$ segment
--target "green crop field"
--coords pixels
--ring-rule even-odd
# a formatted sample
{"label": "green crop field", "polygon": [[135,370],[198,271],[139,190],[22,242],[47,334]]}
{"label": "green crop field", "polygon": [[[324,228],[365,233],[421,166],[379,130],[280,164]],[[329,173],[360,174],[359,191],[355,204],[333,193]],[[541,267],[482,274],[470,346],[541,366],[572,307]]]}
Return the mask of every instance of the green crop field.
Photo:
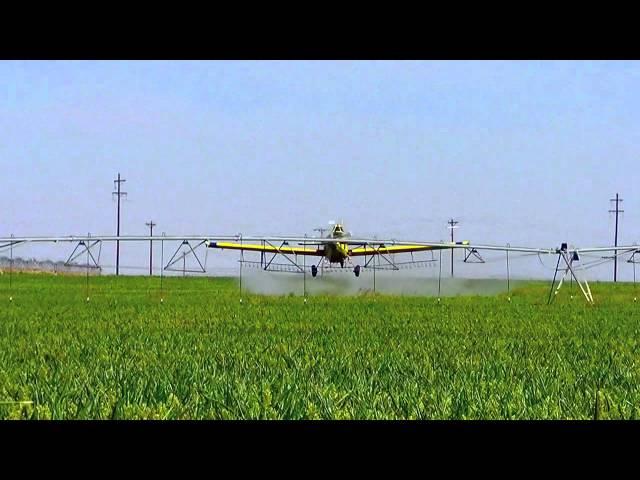
{"label": "green crop field", "polygon": [[245,295],[240,304],[237,280],[209,278],[164,278],[162,304],[158,278],[130,277],[90,277],[87,302],[87,278],[13,273],[11,288],[7,274],[0,275],[0,419],[201,419],[549,419],[638,418],[640,414],[640,302],[635,304],[633,284],[592,284],[596,305],[590,306],[579,296],[572,299],[567,285],[552,305],[546,305],[547,283],[533,283],[518,287],[509,302],[506,295],[448,297],[439,302],[433,297],[371,295],[310,297],[306,305],[301,297]]}

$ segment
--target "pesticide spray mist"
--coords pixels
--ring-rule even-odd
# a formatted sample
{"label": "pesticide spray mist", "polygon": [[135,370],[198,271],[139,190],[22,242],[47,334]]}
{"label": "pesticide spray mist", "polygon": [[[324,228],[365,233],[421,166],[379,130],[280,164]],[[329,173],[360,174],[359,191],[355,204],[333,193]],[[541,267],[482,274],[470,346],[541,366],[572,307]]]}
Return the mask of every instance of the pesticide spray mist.
{"label": "pesticide spray mist", "polygon": [[[427,296],[438,296],[438,279],[408,270],[399,271],[376,271],[375,292],[385,294]],[[330,273],[314,278],[310,275],[306,275],[306,287],[307,295],[354,295],[370,293],[374,291],[372,272],[364,272],[357,279],[349,269],[344,272]],[[243,276],[243,287],[253,293],[267,295],[303,295],[303,274],[254,271]],[[505,279],[479,279],[443,277],[440,282],[440,296],[473,295],[494,295],[507,292],[507,283]],[[511,288],[516,287],[520,282],[511,280]]]}

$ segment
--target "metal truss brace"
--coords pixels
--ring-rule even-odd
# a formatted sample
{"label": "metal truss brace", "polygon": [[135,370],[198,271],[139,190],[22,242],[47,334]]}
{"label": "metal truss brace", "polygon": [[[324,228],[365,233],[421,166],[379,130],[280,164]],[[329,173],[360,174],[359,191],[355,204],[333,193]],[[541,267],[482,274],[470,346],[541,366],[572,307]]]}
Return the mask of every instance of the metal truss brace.
{"label": "metal truss brace", "polygon": [[[385,246],[381,244],[376,247],[372,247],[375,252],[371,254],[370,258],[365,257],[365,262],[362,268],[369,268],[369,265],[375,258],[377,256],[385,260],[391,266],[391,270],[399,270],[399,268],[395,262],[389,258],[384,254],[380,252],[380,248]],[[374,261],[374,266],[370,268],[385,269],[385,268],[376,267]],[[389,269],[388,266],[386,269]],[[413,253],[412,256],[413,259]],[[366,249],[366,244],[365,247]]]}
{"label": "metal truss brace", "polygon": [[[574,261],[579,260],[577,255],[575,252],[569,259],[569,253],[563,248],[558,251],[558,261],[556,267],[548,301],[549,305],[558,293],[568,274],[571,274],[571,278],[575,280],[587,302],[590,304],[594,303],[593,297],[589,286],[587,280],[580,280],[577,275],[573,266]],[[565,271],[554,293],[553,290],[558,271]],[[561,267],[560,263],[561,259],[564,262],[565,266]]]}
{"label": "metal truss brace", "polygon": [[463,261],[465,263],[485,263],[485,261],[481,256],[479,252],[474,248],[470,248],[472,249],[465,249],[467,253]]}
{"label": "metal truss brace", "polygon": [[[369,264],[375,259],[376,254],[371,254],[370,258],[367,259],[366,255],[365,258],[365,264],[364,262],[363,268],[368,268]],[[367,246],[365,243],[365,250]],[[374,246],[373,248],[375,250],[376,250]],[[375,266],[375,262],[374,261],[374,266]]]}
{"label": "metal truss brace", "polygon": [[[267,271],[269,267],[278,254],[279,253],[274,253],[270,260],[267,263],[264,267],[264,270]],[[264,261],[265,251],[261,252],[261,263],[265,262]],[[266,243],[268,243],[264,240],[263,239],[262,244],[263,248],[266,247]],[[282,246],[284,246],[285,242],[283,241],[281,245]]]}
{"label": "metal truss brace", "polygon": [[391,266],[393,270],[399,270],[399,269],[392,259],[388,258],[387,255],[383,254],[379,252],[378,255],[386,261]]}
{"label": "metal truss brace", "polygon": [[[100,268],[99,262],[101,254],[102,240],[97,240],[92,243],[86,244],[84,240],[80,240],[70,255],[64,263],[64,266],[75,266],[71,263],[80,256],[86,252],[93,263],[90,268]],[[96,259],[91,251],[92,248],[97,245],[100,245],[97,261]],[[85,247],[78,252],[77,252],[80,247]]]}
{"label": "metal truss brace", "polygon": [[635,250],[627,261],[629,263],[640,263],[640,248],[639,250]]}
{"label": "metal truss brace", "polygon": [[[206,273],[206,268],[202,264],[195,250],[201,246],[206,243],[206,240],[200,241],[194,248],[188,240],[183,240],[181,244],[178,247],[173,255],[164,268],[164,270],[169,271],[179,271],[193,273]],[[182,269],[176,268],[169,268],[181,260],[185,260],[188,255],[193,255],[197,262],[200,268],[196,270],[183,268]],[[190,250],[183,251],[181,255],[176,258],[179,252],[184,245],[188,246]]]}
{"label": "metal truss brace", "polygon": [[[264,241],[269,245],[277,250],[277,254],[281,255],[296,267],[300,272],[304,273],[304,269],[295,261],[290,258],[289,255],[282,252],[281,248],[287,243],[283,241],[279,248],[277,247],[270,242],[268,241]],[[270,264],[272,260],[273,262],[273,257],[269,263]],[[265,270],[267,269],[265,266]]]}
{"label": "metal truss brace", "polygon": [[0,251],[14,247],[22,243],[26,243],[23,241],[16,241],[18,240],[6,243],[0,245]]}

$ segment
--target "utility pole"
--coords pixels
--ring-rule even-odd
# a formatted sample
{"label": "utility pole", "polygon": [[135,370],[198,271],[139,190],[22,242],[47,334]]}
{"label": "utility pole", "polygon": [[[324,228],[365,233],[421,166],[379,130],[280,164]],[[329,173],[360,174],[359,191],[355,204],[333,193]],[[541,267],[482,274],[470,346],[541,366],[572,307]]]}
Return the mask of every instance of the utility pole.
{"label": "utility pole", "polygon": [[[448,223],[449,227],[448,227],[451,231],[451,242],[454,243],[454,229],[459,227],[455,226],[460,222],[454,220],[452,217],[447,223]],[[454,248],[451,248],[451,277],[455,276],[454,275],[453,269],[454,253]]]}
{"label": "utility pole", "polygon": [[320,233],[320,237],[323,238],[324,238],[323,233],[329,229],[320,227],[319,228],[315,228],[312,230],[317,231]]}
{"label": "utility pole", "polygon": [[[117,237],[121,236],[120,235],[120,199],[128,194],[121,191],[121,183],[123,183],[127,180],[121,178],[120,172],[118,176],[116,180],[114,180],[114,188],[116,191],[112,192],[112,196],[116,194],[117,200]],[[119,240],[116,240],[116,276],[120,275],[119,274]]]}
{"label": "utility pole", "polygon": [[[615,210],[609,210],[609,213],[615,213],[615,239],[614,246],[617,247],[618,245],[618,219],[619,213],[623,213],[625,211],[619,209],[619,204],[624,200],[620,198],[618,192],[615,199],[610,199],[611,202],[615,202]],[[617,282],[617,250],[614,250],[614,282]]]}
{"label": "utility pole", "polygon": [[[152,239],[150,239],[150,252],[149,275],[152,276]],[[157,225],[152,221],[154,220],[150,220],[150,222],[146,222],[145,225],[149,227],[150,227],[150,237],[154,236],[153,235],[153,227]]]}

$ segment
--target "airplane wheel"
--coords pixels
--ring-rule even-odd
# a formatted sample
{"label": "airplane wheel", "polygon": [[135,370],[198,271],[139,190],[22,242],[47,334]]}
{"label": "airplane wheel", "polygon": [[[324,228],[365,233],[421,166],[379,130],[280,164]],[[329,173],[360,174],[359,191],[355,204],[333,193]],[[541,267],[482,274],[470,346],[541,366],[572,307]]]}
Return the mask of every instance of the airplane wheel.
{"label": "airplane wheel", "polygon": [[360,273],[360,265],[356,265],[353,271],[356,277],[359,277]]}

